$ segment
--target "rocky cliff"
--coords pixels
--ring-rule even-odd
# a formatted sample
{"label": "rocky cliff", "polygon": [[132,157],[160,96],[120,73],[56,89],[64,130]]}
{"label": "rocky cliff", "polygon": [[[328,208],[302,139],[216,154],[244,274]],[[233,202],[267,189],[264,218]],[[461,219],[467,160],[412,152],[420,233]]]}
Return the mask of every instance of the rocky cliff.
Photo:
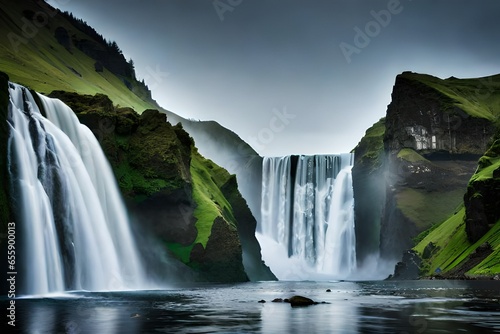
{"label": "rocky cliff", "polygon": [[358,264],[362,265],[370,254],[378,252],[380,243],[380,225],[385,199],[384,167],[385,157],[384,145],[383,141],[385,130],[385,118],[383,118],[366,131],[364,136],[355,149],[355,158],[354,165],[352,169],[353,183],[353,187],[355,202],[355,214],[357,247],[356,252]]}
{"label": "rocky cliff", "polygon": [[500,205],[500,141],[496,140],[480,160],[476,171],[469,182],[460,210],[443,222],[420,236],[421,241],[412,249],[422,260],[420,267],[420,275],[424,277],[451,278],[458,279],[491,278],[500,279],[500,273]]}
{"label": "rocky cliff", "polygon": [[[151,234],[160,239],[173,255],[196,271],[199,279],[211,281],[243,281],[248,279],[243,263],[240,235],[244,235],[243,242],[247,247],[256,223],[245,201],[239,192],[235,177],[198,153],[193,140],[180,124],[172,127],[165,114],[155,110],[146,110],[140,115],[130,108],[116,108],[105,95],[85,96],[55,90],[51,95],[67,103],[76,113],[82,123],[87,125],[94,132],[111,163],[119,185],[124,195],[133,220],[142,227],[146,227]],[[247,270],[259,270],[262,278],[275,279],[260,259],[260,248],[254,248],[253,258],[246,263],[253,266]]]}
{"label": "rocky cliff", "polygon": [[[157,110],[168,115],[169,124],[182,123],[189,136],[183,136],[177,126],[172,128],[169,138],[181,141],[190,136],[196,140],[201,154],[209,157],[238,177],[238,185],[254,216],[260,213],[260,185],[253,177],[260,174],[261,160],[257,153],[234,133],[214,122],[197,122],[185,119],[169,111],[163,109],[151,98],[151,94],[145,82],[136,80],[133,61],[127,61],[116,43],[108,41],[85,22],[68,13],[62,13],[43,1],[16,1],[0,7],[0,70],[5,71],[13,81],[47,94],[55,90],[62,90],[91,96],[94,101],[76,102],[72,106],[86,114],[82,119],[93,127],[94,132],[111,155],[110,159],[122,162],[115,171],[121,177],[120,186],[131,203],[139,209],[143,202],[137,204],[134,199],[152,196],[149,203],[151,208],[156,206],[164,219],[172,219],[192,215],[193,209],[193,199],[189,197],[189,187],[172,190],[173,203],[164,206],[161,201],[155,201],[157,190],[166,186],[175,188],[189,179],[190,165],[184,160],[182,170],[177,170],[178,165],[171,171],[172,164],[159,167],[159,160],[175,157],[179,161],[188,156],[185,149],[167,157],[160,154],[151,163],[155,166],[149,169],[139,167],[145,160],[138,154],[129,156],[119,152],[126,147],[137,148],[140,144],[140,136],[129,134],[136,131],[139,123],[144,122],[134,111]],[[243,260],[246,268],[257,268],[248,274],[252,280],[262,280],[274,277],[260,259],[260,248],[251,227],[256,224],[251,212],[241,225],[250,226],[239,230],[244,256]],[[102,119],[88,114],[86,103],[97,105],[100,99],[107,110]],[[193,238],[192,229],[173,228],[169,233],[178,234],[186,232],[186,239]],[[154,130],[149,131],[153,140],[145,142],[151,148],[157,138]],[[168,178],[168,182],[153,175],[164,171]],[[164,116],[149,112],[148,116],[158,121]],[[110,116],[117,105],[121,106],[119,115]],[[169,147],[167,141],[160,141],[162,150]],[[116,133],[116,140],[109,140],[109,133]],[[177,173],[180,177],[170,178],[171,173]],[[39,17],[47,18],[43,23],[38,21]],[[104,101],[104,94],[113,102]],[[141,131],[146,131],[146,127],[141,127]],[[174,137],[174,132],[181,137]],[[159,72],[160,80],[164,79]]]}
{"label": "rocky cliff", "polygon": [[[356,228],[380,224],[380,251],[383,258],[398,261],[404,251],[414,246],[414,238],[420,233],[438,225],[449,217],[458,212],[471,177],[475,172],[477,161],[488,148],[496,131],[496,101],[494,84],[499,76],[479,79],[461,79],[451,78],[444,80],[426,75],[407,72],[397,76],[384,124],[386,130],[375,141],[371,139],[373,149],[365,150],[369,136],[369,131],[355,150],[356,162],[353,169],[354,181],[356,222]],[[382,128],[380,124],[373,128]]]}

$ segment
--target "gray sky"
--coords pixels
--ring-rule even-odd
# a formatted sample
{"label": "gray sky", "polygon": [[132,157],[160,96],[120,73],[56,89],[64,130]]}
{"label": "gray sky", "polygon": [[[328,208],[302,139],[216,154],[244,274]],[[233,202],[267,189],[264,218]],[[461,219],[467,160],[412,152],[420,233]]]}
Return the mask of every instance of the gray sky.
{"label": "gray sky", "polygon": [[203,120],[215,120],[238,134],[262,155],[275,156],[291,154],[338,153],[350,151],[363,135],[365,130],[385,114],[396,75],[407,70],[439,76],[474,77],[500,73],[500,1],[492,0],[433,0],[215,0],[84,0],[50,0],[51,4],[85,20],[107,39],[116,41],[127,57],[134,60],[139,80],[143,78],[152,90],[153,96],[161,106],[184,117]]}

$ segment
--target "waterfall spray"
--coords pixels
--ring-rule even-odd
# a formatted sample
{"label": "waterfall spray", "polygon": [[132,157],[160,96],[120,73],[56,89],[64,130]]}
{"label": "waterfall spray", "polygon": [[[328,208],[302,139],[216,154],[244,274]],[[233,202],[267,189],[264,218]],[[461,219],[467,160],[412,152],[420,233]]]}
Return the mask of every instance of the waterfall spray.
{"label": "waterfall spray", "polygon": [[330,155],[271,157],[264,158],[263,167],[262,202],[261,221],[258,226],[257,236],[263,249],[263,258],[279,279],[346,278],[356,270],[356,248],[354,227],[353,198],[351,170],[353,158],[352,153],[343,155]]}
{"label": "waterfall spray", "polygon": [[17,221],[22,228],[26,285],[23,290],[26,294],[44,294],[69,290],[115,290],[145,288],[147,284],[122,200],[110,166],[92,132],[78,121],[72,110],[60,101],[37,95],[43,104],[47,117],[42,115],[31,93],[24,87],[10,83],[9,88],[10,95],[9,114],[10,136],[8,146],[8,167]]}

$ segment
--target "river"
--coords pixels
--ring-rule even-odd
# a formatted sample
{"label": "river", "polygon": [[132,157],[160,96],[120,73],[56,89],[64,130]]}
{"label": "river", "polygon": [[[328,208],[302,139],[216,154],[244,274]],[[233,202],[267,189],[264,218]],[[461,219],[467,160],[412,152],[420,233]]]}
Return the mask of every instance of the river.
{"label": "river", "polygon": [[[21,297],[16,300],[16,322],[15,331],[25,333],[237,333],[459,333],[500,333],[500,281],[451,281],[423,280],[419,281],[378,281],[356,282],[342,281],[320,282],[296,282],[288,281],[233,284],[187,284],[175,286],[165,290],[108,292],[93,292],[77,291],[42,297]],[[320,303],[306,307],[292,307],[288,304],[272,302],[274,298],[287,298],[295,295],[303,295]],[[7,308],[9,300],[4,296],[1,301],[3,311]],[[3,326],[13,328],[4,320]]]}

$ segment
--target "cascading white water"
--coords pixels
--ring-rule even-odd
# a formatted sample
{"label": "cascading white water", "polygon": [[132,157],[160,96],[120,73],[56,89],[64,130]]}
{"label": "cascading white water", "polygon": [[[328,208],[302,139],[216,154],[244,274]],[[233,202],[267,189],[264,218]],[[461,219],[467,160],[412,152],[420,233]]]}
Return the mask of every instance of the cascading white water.
{"label": "cascading white water", "polygon": [[352,274],[356,267],[356,249],[354,223],[354,201],[352,187],[351,169],[353,158],[351,153],[341,155],[326,155],[286,157],[266,157],[263,161],[263,170],[261,218],[257,228],[257,236],[262,248],[263,259],[279,279],[312,279],[345,278]]}
{"label": "cascading white water", "polygon": [[9,83],[10,96],[9,113],[10,136],[8,147],[8,165],[18,226],[22,227],[23,248],[24,256],[22,262],[25,269],[26,285],[24,293],[37,295],[68,290],[116,290],[144,288],[148,286],[135,243],[132,237],[128,219],[114,176],[97,140],[89,129],[80,123],[70,108],[60,101],[38,95],[44,106],[48,118],[42,115],[30,92],[22,86]]}

